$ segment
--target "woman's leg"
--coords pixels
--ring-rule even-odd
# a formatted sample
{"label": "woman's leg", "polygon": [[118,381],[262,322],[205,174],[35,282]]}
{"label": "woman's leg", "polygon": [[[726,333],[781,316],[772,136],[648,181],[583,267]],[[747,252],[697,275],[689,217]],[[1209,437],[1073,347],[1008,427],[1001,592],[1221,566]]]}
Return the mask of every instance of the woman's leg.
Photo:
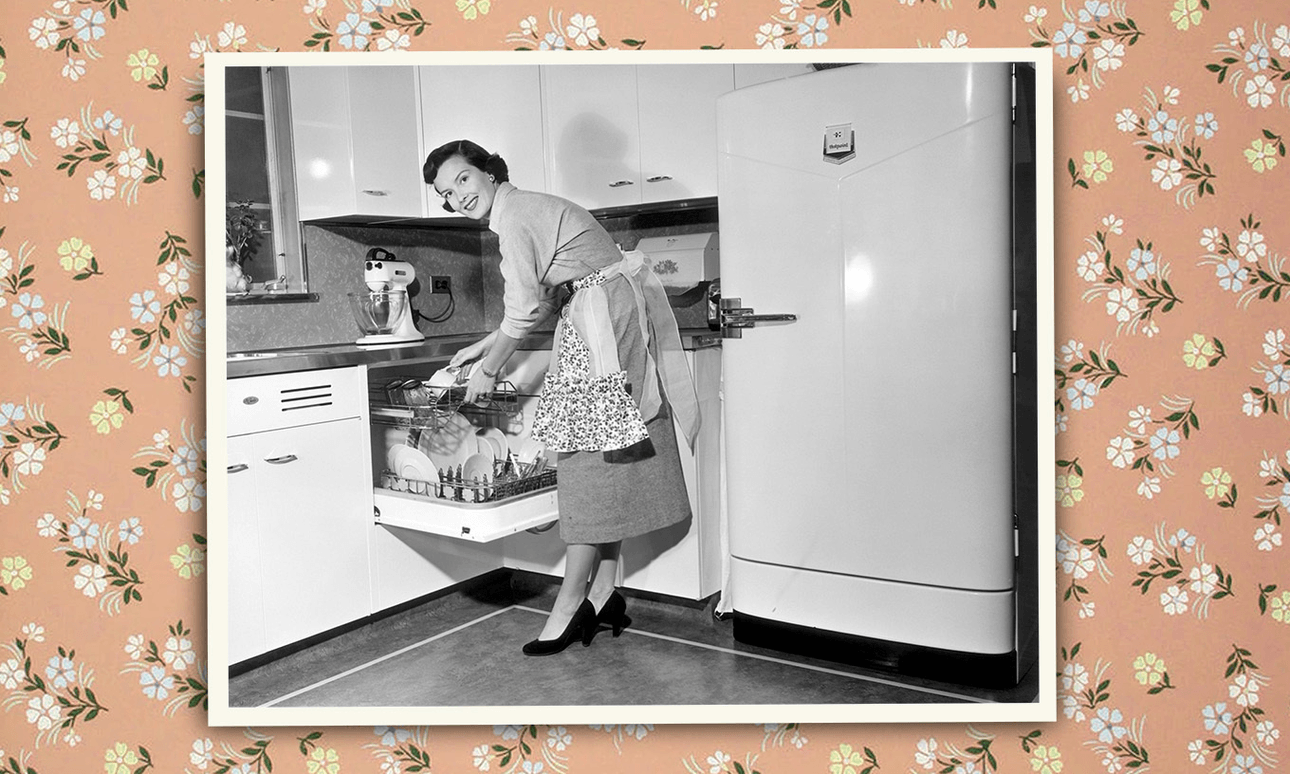
{"label": "woman's leg", "polygon": [[622,542],[621,540],[597,545],[598,553],[591,584],[587,597],[591,602],[596,611],[600,611],[615,589]]}
{"label": "woman's leg", "polygon": [[556,639],[562,634],[587,594],[588,581],[599,554],[597,546],[592,544],[567,544],[566,549],[566,564],[563,579],[551,612],[538,639],[547,640]]}

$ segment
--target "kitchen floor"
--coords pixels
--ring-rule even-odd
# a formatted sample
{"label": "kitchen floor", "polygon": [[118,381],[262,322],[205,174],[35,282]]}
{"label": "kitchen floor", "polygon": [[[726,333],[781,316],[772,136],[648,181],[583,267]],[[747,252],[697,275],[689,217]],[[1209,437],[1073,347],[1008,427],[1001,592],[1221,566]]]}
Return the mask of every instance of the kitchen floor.
{"label": "kitchen floor", "polygon": [[539,658],[523,656],[520,646],[537,635],[554,598],[555,585],[547,579],[526,573],[502,571],[487,577],[484,582],[385,617],[229,679],[230,707],[622,705],[855,704],[897,703],[1028,702],[1036,700],[1038,676],[1033,666],[1018,687],[1005,690],[983,689],[902,676],[745,645],[734,640],[731,621],[713,618],[710,604],[637,597],[626,591],[632,625],[616,639],[604,628],[587,649],[577,642],[559,654]]}

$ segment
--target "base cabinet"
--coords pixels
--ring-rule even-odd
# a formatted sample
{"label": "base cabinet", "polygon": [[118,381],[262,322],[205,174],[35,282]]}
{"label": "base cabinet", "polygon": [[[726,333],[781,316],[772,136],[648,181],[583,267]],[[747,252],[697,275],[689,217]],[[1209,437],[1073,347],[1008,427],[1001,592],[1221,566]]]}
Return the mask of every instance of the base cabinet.
{"label": "base cabinet", "polygon": [[[363,377],[340,370],[230,380],[230,428],[239,433],[228,438],[228,454],[229,662],[235,663],[369,615],[372,609],[367,542],[372,516],[372,494],[366,461],[368,442],[363,404],[343,399]],[[309,421],[283,418],[313,411],[313,423],[279,427],[274,424]],[[298,396],[325,393],[316,407],[304,406]],[[234,413],[244,407],[243,415],[261,412],[249,420]]]}

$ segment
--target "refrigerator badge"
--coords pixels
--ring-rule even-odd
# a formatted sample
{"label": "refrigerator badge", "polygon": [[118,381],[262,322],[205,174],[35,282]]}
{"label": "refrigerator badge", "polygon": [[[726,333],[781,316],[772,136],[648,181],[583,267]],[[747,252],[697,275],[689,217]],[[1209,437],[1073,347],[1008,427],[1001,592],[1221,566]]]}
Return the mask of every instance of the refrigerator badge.
{"label": "refrigerator badge", "polygon": [[854,131],[851,123],[828,126],[825,129],[823,148],[823,159],[829,163],[840,164],[855,158],[854,141]]}

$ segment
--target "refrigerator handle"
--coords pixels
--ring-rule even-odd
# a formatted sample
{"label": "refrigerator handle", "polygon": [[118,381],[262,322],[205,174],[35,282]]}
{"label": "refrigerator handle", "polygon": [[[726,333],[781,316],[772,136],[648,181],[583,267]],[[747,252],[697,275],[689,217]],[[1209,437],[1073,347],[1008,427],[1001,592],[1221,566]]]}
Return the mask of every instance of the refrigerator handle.
{"label": "refrigerator handle", "polygon": [[742,306],[740,298],[723,298],[720,294],[719,278],[710,285],[708,293],[708,319],[709,329],[720,330],[722,338],[742,338],[742,329],[755,327],[759,323],[790,323],[797,321],[797,315],[780,313],[776,314],[756,314],[754,308]]}

